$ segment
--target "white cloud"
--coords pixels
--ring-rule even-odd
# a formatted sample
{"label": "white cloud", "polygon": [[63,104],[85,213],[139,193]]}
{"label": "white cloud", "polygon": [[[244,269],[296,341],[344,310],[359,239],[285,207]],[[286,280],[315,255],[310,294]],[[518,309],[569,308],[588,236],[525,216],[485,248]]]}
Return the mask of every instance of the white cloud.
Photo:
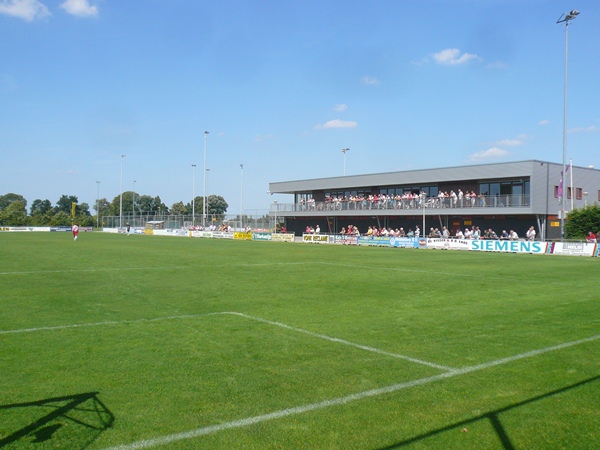
{"label": "white cloud", "polygon": [[547,125],[551,122],[549,120],[545,119],[540,121],[539,120],[538,124],[544,126],[542,125]]}
{"label": "white cloud", "polygon": [[27,21],[31,21],[52,15],[44,4],[37,0],[0,0],[0,14],[3,14],[19,18]]}
{"label": "white cloud", "polygon": [[348,108],[349,107],[345,104],[337,104],[339,105],[335,105],[335,106],[333,109],[334,111],[339,112],[343,112],[347,110]]}
{"label": "white cloud", "polygon": [[275,139],[275,135],[271,134],[265,134],[263,135],[259,135],[255,136],[254,140],[255,142],[259,142],[267,140],[271,140]]}
{"label": "white cloud", "polygon": [[516,139],[505,139],[497,141],[496,141],[495,145],[499,146],[512,147],[518,146],[523,144],[524,143],[522,140]]}
{"label": "white cloud", "polygon": [[581,127],[573,128],[568,130],[568,133],[587,133],[594,132],[598,131],[598,127],[594,126],[596,125],[590,125],[592,126],[585,127]]}
{"label": "white cloud", "polygon": [[80,17],[90,17],[98,15],[98,10],[97,6],[93,6],[89,4],[88,0],[66,0],[59,6],[69,14]]}
{"label": "white cloud", "polygon": [[377,79],[377,78],[370,76],[364,76],[361,80],[363,84],[368,85],[376,85],[380,84],[380,80]]}
{"label": "white cloud", "polygon": [[503,61],[495,61],[497,62],[490,63],[485,66],[488,69],[504,69],[508,67],[507,63]]}
{"label": "white cloud", "polygon": [[442,65],[456,65],[468,63],[471,60],[475,59],[479,59],[477,55],[473,54],[466,53],[460,54],[460,50],[455,48],[450,48],[441,51],[437,53],[431,54],[435,62]]}
{"label": "white cloud", "polygon": [[357,126],[357,122],[353,121],[346,121],[338,119],[334,119],[334,120],[329,121],[322,125],[317,125],[316,124],[315,129],[319,129],[340,128],[353,128]]}
{"label": "white cloud", "polygon": [[498,147],[494,147],[484,151],[477,152],[469,156],[468,161],[474,162],[478,162],[491,159],[495,159],[504,157],[510,154],[509,152]]}

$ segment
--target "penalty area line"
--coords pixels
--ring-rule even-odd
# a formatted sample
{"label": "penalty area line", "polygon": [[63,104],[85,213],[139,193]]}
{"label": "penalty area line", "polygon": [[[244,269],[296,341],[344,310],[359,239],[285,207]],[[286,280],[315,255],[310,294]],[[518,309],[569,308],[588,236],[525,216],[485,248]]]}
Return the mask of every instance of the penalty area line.
{"label": "penalty area line", "polygon": [[260,423],[345,404],[364,399],[400,391],[406,389],[435,382],[505,364],[522,359],[529,358],[553,351],[559,350],[600,339],[600,335],[586,338],[540,349],[477,365],[467,367],[433,376],[396,384],[377,389],[370,390],[338,398],[296,407],[289,408],[243,419],[223,423],[159,437],[106,448],[103,450],[130,450],[154,447],[160,445],[165,445],[182,440],[191,439],[227,430],[240,428]]}
{"label": "penalty area line", "polygon": [[382,355],[405,360],[415,363],[446,371],[453,371],[457,369],[414,358],[408,356],[385,351],[383,350],[355,343],[342,339],[291,326],[286,324],[244,314],[236,312],[228,312],[222,314],[228,314],[240,316],[252,320],[260,322],[305,334],[332,342],[346,345]]}

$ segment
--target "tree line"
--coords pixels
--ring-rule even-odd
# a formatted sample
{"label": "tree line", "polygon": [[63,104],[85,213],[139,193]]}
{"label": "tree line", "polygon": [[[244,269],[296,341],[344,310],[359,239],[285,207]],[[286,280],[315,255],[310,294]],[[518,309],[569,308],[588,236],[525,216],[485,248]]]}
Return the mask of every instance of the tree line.
{"label": "tree line", "polygon": [[[117,196],[110,202],[105,198],[98,199],[93,206],[96,214],[92,215],[90,211],[90,206],[85,202],[79,203],[77,196],[69,195],[62,195],[54,206],[49,199],[35,199],[27,210],[28,202],[21,194],[9,193],[0,196],[0,226],[68,226],[75,222],[82,226],[94,226],[98,219],[107,216],[119,216],[121,208],[121,197]],[[185,204],[181,201],[175,203],[169,208],[161,201],[160,196],[140,195],[132,191],[122,193],[122,209],[124,217],[130,213],[137,215],[191,215],[194,211],[196,215],[202,214],[204,201],[203,196],[197,196],[193,202]],[[207,199],[207,215],[223,215],[229,206],[222,196],[210,195]],[[75,206],[75,214],[73,219],[72,208],[73,202]]]}

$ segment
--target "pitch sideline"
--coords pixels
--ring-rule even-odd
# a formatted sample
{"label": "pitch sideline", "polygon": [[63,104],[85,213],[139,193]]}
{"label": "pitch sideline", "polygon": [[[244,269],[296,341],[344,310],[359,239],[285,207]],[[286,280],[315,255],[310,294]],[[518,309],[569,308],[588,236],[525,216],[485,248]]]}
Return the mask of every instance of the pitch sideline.
{"label": "pitch sideline", "polygon": [[451,371],[436,375],[393,385],[320,402],[281,410],[270,413],[188,431],[111,447],[103,450],[130,450],[153,447],[168,444],[182,440],[194,438],[226,430],[239,428],[303,413],[323,409],[389,393],[397,392],[401,390],[434,382],[508,363],[522,359],[529,358],[553,351],[563,349],[584,343],[600,340],[600,334],[591,337],[547,347],[481,364]]}

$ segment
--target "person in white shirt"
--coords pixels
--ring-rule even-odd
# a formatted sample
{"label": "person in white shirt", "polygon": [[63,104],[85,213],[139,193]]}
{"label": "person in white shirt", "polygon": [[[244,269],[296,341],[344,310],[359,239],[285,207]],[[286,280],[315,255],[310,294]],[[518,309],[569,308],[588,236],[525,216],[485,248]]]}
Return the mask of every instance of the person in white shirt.
{"label": "person in white shirt", "polygon": [[526,235],[527,240],[530,241],[534,241],[536,236],[536,232],[533,226],[531,226],[527,232]]}

